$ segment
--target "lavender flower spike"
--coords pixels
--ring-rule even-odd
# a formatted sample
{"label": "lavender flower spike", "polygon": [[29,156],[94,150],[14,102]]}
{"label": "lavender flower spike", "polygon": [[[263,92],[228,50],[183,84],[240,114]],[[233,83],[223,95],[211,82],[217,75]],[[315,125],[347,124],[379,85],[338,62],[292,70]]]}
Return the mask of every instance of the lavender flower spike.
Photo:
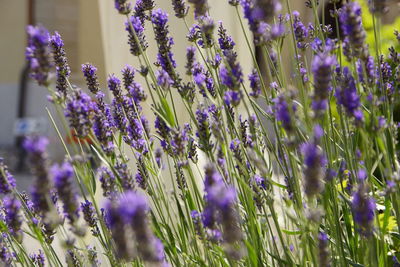
{"label": "lavender flower spike", "polygon": [[8,227],[12,235],[20,242],[22,241],[22,232],[21,228],[22,224],[22,218],[20,214],[21,204],[19,200],[13,196],[6,196],[4,199],[4,207],[6,216],[5,220]]}
{"label": "lavender flower spike", "polygon": [[252,11],[252,15],[253,19],[257,19],[268,23],[268,22],[272,21],[273,17],[281,10],[282,6],[279,0],[254,0],[254,7]]}
{"label": "lavender flower spike", "polygon": [[330,261],[329,244],[329,240],[328,237],[324,232],[320,232],[318,235],[318,248],[319,266],[322,267],[329,267],[331,266]]}
{"label": "lavender flower spike", "polygon": [[173,8],[175,12],[175,16],[179,18],[183,18],[187,15],[188,11],[188,7],[186,5],[185,0],[172,0],[172,2]]}
{"label": "lavender flower spike", "polygon": [[327,107],[327,103],[330,90],[331,92],[332,69],[336,62],[335,56],[330,55],[326,53],[320,53],[315,55],[312,64],[312,71],[314,75],[314,87],[315,89],[313,97],[313,101],[312,106],[314,110],[317,117],[322,116],[325,111]]}
{"label": "lavender flower spike", "polygon": [[57,192],[60,199],[63,203],[63,208],[65,215],[73,226],[76,223],[79,217],[80,206],[79,205],[76,193],[74,192],[73,183],[73,177],[74,173],[71,163],[65,162],[61,165],[54,165],[51,169],[52,174]]}
{"label": "lavender flower spike", "polygon": [[304,144],[302,148],[304,156],[304,162],[305,166],[304,175],[305,182],[304,184],[305,192],[308,197],[312,197],[321,192],[324,187],[323,180],[325,172],[325,168],[326,160],[324,155],[321,149],[318,145],[320,139],[323,134],[323,130],[319,125],[314,128],[314,140],[308,143]]}
{"label": "lavender flower spike", "polygon": [[52,48],[54,60],[56,66],[57,76],[57,81],[56,85],[57,93],[60,98],[65,99],[67,91],[67,79],[70,75],[71,72],[68,64],[64,47],[64,43],[59,33],[55,31],[55,33],[50,39],[50,43]]}
{"label": "lavender flower spike", "polygon": [[129,1],[125,0],[115,0],[115,7],[120,14],[126,15],[130,13],[132,9],[131,3]]}
{"label": "lavender flower spike", "polygon": [[125,24],[125,28],[128,33],[128,43],[130,46],[130,51],[132,55],[137,56],[141,55],[146,49],[147,49],[148,45],[145,38],[144,31],[143,23],[138,16],[131,16],[127,22]]}
{"label": "lavender flower spike", "polygon": [[3,158],[0,158],[0,193],[4,194],[8,194],[12,192],[13,188],[14,190],[16,186],[16,184],[14,177],[9,173],[8,168],[4,163],[4,162]]}
{"label": "lavender flower spike", "polygon": [[141,195],[132,191],[128,191],[122,196],[114,202],[108,202],[106,206],[109,224],[111,228],[111,231],[118,247],[121,247],[125,253],[124,257],[129,260],[132,259],[132,254],[126,249],[134,246],[132,238],[129,238],[129,232],[123,233],[122,229],[126,229],[130,228],[134,234],[135,239],[137,246],[136,248],[141,259],[147,262],[165,264],[165,256],[162,244],[154,235],[150,229],[147,214],[149,211],[149,207],[145,198]]}
{"label": "lavender flower spike", "polygon": [[372,235],[374,222],[376,205],[374,199],[369,196],[369,189],[366,183],[365,179],[361,179],[357,191],[353,195],[352,205],[353,217],[355,222],[358,226],[360,232],[363,236],[368,237]]}
{"label": "lavender flower spike", "polygon": [[86,80],[87,86],[91,93],[96,95],[99,91],[99,84],[97,74],[97,68],[93,65],[89,63],[85,63],[87,64],[82,64],[81,68],[84,76]]}
{"label": "lavender flower spike", "polygon": [[207,0],[188,0],[188,2],[193,4],[194,5],[195,13],[195,17],[198,18],[202,16],[206,15],[206,14],[208,10],[208,5]]}
{"label": "lavender flower spike", "polygon": [[366,59],[368,55],[368,50],[365,43],[366,35],[362,22],[361,13],[361,8],[357,2],[350,2],[343,6],[339,16],[342,31],[345,37],[349,42],[352,49],[352,53],[354,57],[361,57],[362,59]]}
{"label": "lavender flower spike", "polygon": [[26,30],[28,35],[28,45],[26,49],[26,58],[29,64],[30,72],[30,76],[37,81],[39,85],[48,86],[49,84],[49,73],[52,66],[50,55],[49,38],[50,36],[48,30],[41,26],[35,26],[29,25]]}

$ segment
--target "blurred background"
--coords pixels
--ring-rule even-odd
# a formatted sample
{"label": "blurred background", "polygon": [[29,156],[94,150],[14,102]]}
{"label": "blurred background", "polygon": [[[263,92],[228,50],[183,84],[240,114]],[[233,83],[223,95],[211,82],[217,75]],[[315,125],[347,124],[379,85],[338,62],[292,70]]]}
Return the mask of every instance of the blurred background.
{"label": "blurred background", "polygon": [[[47,92],[45,88],[41,88],[29,79],[24,57],[26,42],[25,26],[29,24],[41,24],[48,28],[51,33],[57,30],[63,38],[72,73],[72,82],[80,87],[84,87],[83,77],[80,71],[80,64],[88,62],[93,63],[99,70],[98,74],[103,88],[108,74],[113,73],[120,74],[120,70],[128,63],[136,67],[140,66],[130,54],[124,27],[124,16],[119,15],[114,9],[114,0],[0,0],[0,136],[0,157],[5,158],[7,163],[14,172],[18,172],[17,182],[24,190],[30,182],[30,176],[25,174],[27,170],[24,160],[24,153],[18,148],[21,141],[21,136],[28,134],[43,134],[48,136],[51,143],[49,150],[52,160],[59,161],[63,159],[64,155],[61,144],[47,114],[46,107],[51,110],[51,104],[46,100]],[[220,19],[233,37],[237,45],[236,49],[245,74],[249,73],[252,67],[252,63],[239,24],[235,9],[228,5],[228,0],[209,0],[211,15],[217,23]],[[155,0],[157,7],[168,11],[170,15],[170,30],[176,41],[173,49],[178,63],[178,67],[182,71],[185,64],[185,49],[188,44],[185,37],[187,32],[183,22],[174,17],[170,0]],[[306,8],[303,0],[291,0],[292,10],[298,10],[304,20],[311,19],[311,10]],[[150,58],[155,62],[156,49],[151,32],[146,32],[147,38],[150,44],[148,52]],[[395,15],[399,11],[397,6],[390,12]],[[393,16],[389,14],[385,19],[389,21]],[[193,23],[193,18],[188,16],[189,23]],[[286,61],[290,62],[290,58],[286,57]],[[399,2],[395,0],[394,4]]]}

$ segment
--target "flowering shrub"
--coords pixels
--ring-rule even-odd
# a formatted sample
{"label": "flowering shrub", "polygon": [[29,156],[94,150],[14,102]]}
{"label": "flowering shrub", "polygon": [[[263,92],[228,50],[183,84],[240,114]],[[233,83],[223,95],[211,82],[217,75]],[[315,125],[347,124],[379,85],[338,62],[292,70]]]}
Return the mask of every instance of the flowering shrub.
{"label": "flowering shrub", "polygon": [[[216,24],[208,14],[207,0],[189,0],[194,10],[195,24],[187,29],[187,40],[193,44],[187,48],[186,62],[175,62],[172,50],[174,41],[168,30],[168,14],[157,8],[152,0],[137,0],[134,6],[127,0],[115,0],[115,9],[126,18],[125,27],[131,54],[140,59],[140,65],[123,67],[120,76],[111,74],[106,85],[113,99],[108,103],[98,81],[96,67],[88,63],[81,65],[89,93],[69,83],[70,72],[62,38],[57,32],[51,35],[42,26],[27,26],[29,41],[26,53],[33,79],[48,89],[58,117],[49,116],[61,137],[64,131],[77,141],[68,146],[61,140],[67,155],[64,163],[51,166],[51,159],[46,152],[47,139],[39,136],[26,137],[24,144],[35,180],[29,193],[17,192],[13,175],[0,160],[0,192],[3,196],[0,214],[0,261],[7,266],[101,266],[349,266],[399,266],[400,246],[400,169],[397,140],[400,79],[400,56],[393,47],[386,51],[380,50],[381,15],[386,10],[385,1],[369,0],[374,37],[366,35],[358,2],[347,1],[339,10],[334,0],[331,13],[340,29],[335,39],[330,25],[321,25],[315,16],[315,24],[305,25],[299,12],[291,10],[290,0],[229,0],[232,10],[237,12],[243,32],[241,40],[233,40],[222,23]],[[246,42],[253,58],[254,70],[244,74],[235,51],[235,42]],[[171,0],[176,16],[187,25],[185,17],[191,11],[185,0]],[[35,238],[42,248],[29,255],[24,247],[24,239]],[[150,102],[155,119],[151,124],[141,108],[145,101]],[[256,58],[254,46],[260,51],[268,69],[263,73]],[[145,52],[150,45],[158,46],[157,59],[150,59]],[[58,254],[53,246],[55,239],[63,241],[64,254]],[[189,121],[182,121],[177,109],[178,104],[190,115]],[[145,35],[144,26],[154,29],[155,42],[151,42]],[[246,33],[241,10],[253,36],[254,47]],[[305,2],[317,15],[318,1],[310,0]],[[282,65],[282,56],[292,57],[292,67]],[[186,64],[186,73],[177,72],[177,64]],[[57,75],[55,88],[50,79],[55,69]],[[138,75],[143,76],[146,87],[138,82]],[[400,40],[400,35],[396,30],[392,40]],[[178,92],[181,98],[174,98],[171,92]],[[100,191],[105,200],[95,197]],[[284,51],[284,42],[291,48]],[[372,54],[369,44],[376,48]],[[284,8],[289,14],[280,14]],[[373,38],[374,45],[366,43]]]}

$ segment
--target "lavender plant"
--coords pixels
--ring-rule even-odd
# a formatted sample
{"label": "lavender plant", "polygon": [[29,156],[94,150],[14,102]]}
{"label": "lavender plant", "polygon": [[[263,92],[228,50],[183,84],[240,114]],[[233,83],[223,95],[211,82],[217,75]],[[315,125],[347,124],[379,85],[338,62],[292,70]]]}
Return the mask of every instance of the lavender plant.
{"label": "lavender plant", "polygon": [[[174,42],[168,27],[168,14],[149,0],[137,0],[135,4],[125,0],[115,0],[115,8],[126,20],[124,25],[131,54],[139,59],[139,65],[123,67],[120,75],[110,74],[105,85],[99,84],[96,67],[89,63],[81,65],[88,93],[70,84],[70,71],[62,38],[57,32],[52,36],[41,26],[27,26],[29,41],[26,55],[30,65],[31,77],[50,92],[58,116],[48,114],[61,139],[66,155],[64,163],[50,168],[51,159],[45,150],[49,142],[43,137],[28,137],[24,144],[36,179],[29,194],[17,192],[14,179],[4,162],[0,160],[0,192],[2,196],[0,215],[0,263],[9,266],[163,266],[399,266],[400,248],[400,170],[398,138],[398,119],[400,58],[395,49],[380,51],[381,14],[386,10],[386,1],[368,1],[374,21],[375,54],[371,54],[363,25],[360,5],[355,1],[345,1],[340,9],[334,0],[331,12],[336,25],[322,25],[317,14],[322,1],[308,0],[305,4],[315,12],[314,23],[306,24],[299,12],[291,10],[290,0],[226,0],[238,17],[243,34],[235,41],[221,23],[215,24],[209,13],[210,7],[206,0],[170,1],[175,14],[187,27],[188,48],[185,62],[176,62],[172,50]],[[253,60],[252,72],[244,73],[235,46],[239,42],[247,45]],[[34,238],[40,246],[40,251],[28,253],[23,240]],[[150,102],[155,121],[142,110],[144,102]],[[64,253],[55,252],[53,240],[62,241]],[[157,58],[148,58],[148,46],[158,48]],[[78,141],[69,145],[63,141],[63,132]],[[145,26],[153,29],[155,38],[153,42],[146,35]],[[186,17],[194,12],[195,24],[189,28]],[[185,65],[186,73],[178,73],[177,64]],[[339,28],[336,38],[331,35],[331,26]],[[180,115],[181,111],[190,114],[186,122]],[[241,11],[253,36],[248,35]],[[291,58],[291,65],[283,64],[283,57]],[[50,78],[55,70],[56,86]],[[393,39],[400,40],[396,30]],[[146,86],[139,83],[140,74]],[[256,58],[256,48],[262,56]],[[113,98],[108,103],[105,94]],[[177,92],[181,98],[172,97]]]}

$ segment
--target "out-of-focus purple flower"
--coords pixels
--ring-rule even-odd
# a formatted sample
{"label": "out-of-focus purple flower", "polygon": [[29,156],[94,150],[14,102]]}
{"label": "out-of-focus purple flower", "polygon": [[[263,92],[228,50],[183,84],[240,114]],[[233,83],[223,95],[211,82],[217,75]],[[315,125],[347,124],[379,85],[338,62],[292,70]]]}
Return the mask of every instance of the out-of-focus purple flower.
{"label": "out-of-focus purple flower", "polygon": [[360,57],[364,60],[368,55],[368,49],[365,44],[366,34],[363,25],[362,26],[361,8],[357,2],[349,2],[343,6],[340,12],[339,17],[341,28],[344,35],[348,40],[351,47],[352,56],[356,57]]}
{"label": "out-of-focus purple flower", "polygon": [[[128,191],[114,202],[110,201],[106,203],[106,212],[111,230],[113,236],[118,249],[122,247],[122,250],[117,250],[119,256],[127,260],[131,260],[133,257],[132,253],[128,249],[133,247],[135,242],[137,244],[136,248],[141,259],[147,262],[160,263],[165,263],[165,256],[162,244],[154,235],[151,230],[147,216],[149,210],[149,206],[146,199],[141,195],[132,191]],[[134,240],[133,236],[129,237],[129,232],[123,230],[129,228],[134,232]],[[121,252],[125,252],[122,255]]]}
{"label": "out-of-focus purple flower", "polygon": [[65,99],[67,92],[67,79],[70,75],[71,71],[67,61],[66,55],[64,47],[64,43],[59,33],[55,31],[55,34],[50,37],[50,44],[52,48],[53,56],[56,67],[57,75],[57,79],[56,86],[58,97]]}
{"label": "out-of-focus purple flower", "polygon": [[276,119],[281,122],[283,127],[286,131],[290,132],[294,130],[293,120],[292,119],[292,115],[295,111],[295,107],[294,106],[290,107],[284,95],[282,94],[273,100],[274,104],[274,111]]}
{"label": "out-of-focus purple flower", "polygon": [[125,28],[128,33],[128,43],[130,46],[130,51],[132,55],[137,56],[141,55],[146,49],[147,49],[148,45],[145,38],[143,22],[141,21],[139,17],[138,17],[134,15],[129,18],[129,19],[125,24]]}
{"label": "out-of-focus purple flower", "polygon": [[[205,188],[206,196],[205,194],[206,206],[203,213],[204,217],[203,222],[205,226],[213,229],[215,223],[217,222],[221,224],[222,228],[222,236],[226,246],[226,251],[229,257],[236,259],[240,259],[241,255],[240,243],[243,237],[242,232],[239,226],[239,215],[236,209],[236,193],[234,188],[226,186],[219,174],[211,165],[211,169],[208,165],[206,171],[206,176],[209,176],[208,181],[205,181]],[[211,183],[210,180],[214,180]]]}
{"label": "out-of-focus purple flower", "polygon": [[330,261],[329,244],[329,240],[327,235],[323,232],[319,232],[318,237],[318,252],[319,266],[324,267],[329,267],[331,266]]}
{"label": "out-of-focus purple flower", "polygon": [[252,11],[252,15],[253,19],[257,19],[268,23],[273,20],[273,17],[280,11],[282,7],[279,0],[253,0],[254,6]]}
{"label": "out-of-focus purple flower", "polygon": [[358,227],[358,229],[363,236],[368,237],[372,235],[375,215],[375,211],[376,207],[375,201],[369,194],[369,189],[367,184],[365,180],[360,180],[360,181],[357,191],[353,194],[352,205],[353,216],[354,220]]}
{"label": "out-of-focus purple flower", "polygon": [[5,221],[11,234],[12,234],[14,238],[20,242],[22,241],[22,232],[21,228],[22,224],[22,217],[20,213],[21,206],[21,202],[14,196],[9,195],[9,196],[4,197],[3,202],[4,200],[5,220]]}
{"label": "out-of-focus purple flower", "polygon": [[361,104],[360,102],[360,98],[357,93],[357,90],[355,80],[350,72],[349,68],[345,67],[341,73],[339,69],[338,72],[337,78],[339,86],[336,90],[335,94],[338,104],[342,105],[350,116],[359,117],[359,113]]}
{"label": "out-of-focus purple flower", "polygon": [[34,266],[43,267],[45,266],[45,256],[42,250],[39,249],[38,253],[37,254],[33,253],[29,255],[29,258],[34,262],[32,263],[37,264]]}
{"label": "out-of-focus purple flower", "polygon": [[253,91],[248,94],[251,96],[257,98],[261,93],[261,82],[260,78],[256,69],[253,69],[251,74],[249,74],[248,78],[250,82],[250,87],[252,90]]}
{"label": "out-of-focus purple flower", "polygon": [[226,86],[230,89],[236,91],[240,89],[241,84],[243,81],[243,76],[242,69],[240,65],[237,61],[237,56],[235,52],[230,50],[225,50],[224,55],[226,61],[225,65],[220,68],[220,75],[221,83]]}
{"label": "out-of-focus purple flower", "polygon": [[63,208],[65,216],[67,217],[72,225],[76,225],[75,224],[79,218],[79,214],[80,208],[78,201],[78,195],[74,192],[73,181],[73,177],[74,173],[72,165],[65,161],[62,165],[52,165],[51,172],[54,180],[54,184],[60,199],[63,203]]}
{"label": "out-of-focus purple flower", "polygon": [[208,10],[208,5],[207,0],[188,0],[188,2],[193,4],[194,6],[195,17],[198,18],[207,14]]}
{"label": "out-of-focus purple flower", "polygon": [[230,105],[234,106],[238,106],[239,105],[242,98],[242,95],[240,91],[237,91],[229,90],[224,93],[224,101],[226,105],[230,106]]}
{"label": "out-of-focus purple flower", "polygon": [[325,111],[327,107],[327,103],[330,90],[331,92],[332,68],[336,64],[336,60],[335,56],[330,55],[326,53],[319,53],[314,56],[312,64],[312,70],[314,77],[314,87],[315,89],[313,97],[313,101],[312,106],[315,112],[317,117],[321,116]]}
{"label": "out-of-focus purple flower", "polygon": [[34,207],[34,211],[41,217],[43,225],[43,232],[45,236],[45,240],[48,244],[52,242],[56,227],[59,222],[57,216],[55,213],[55,207],[49,195],[51,191],[51,182],[48,173],[48,168],[47,155],[45,151],[48,143],[47,137],[30,137],[25,140],[23,145],[28,154],[31,166],[36,178],[34,183],[31,188],[32,202]]}
{"label": "out-of-focus purple flower", "polygon": [[50,37],[49,33],[45,27],[41,26],[35,26],[29,25],[26,29],[28,36],[28,45],[26,49],[26,58],[29,64],[30,72],[30,76],[37,81],[39,85],[48,86],[49,84],[49,73],[52,67],[51,58],[51,53],[49,43]]}
{"label": "out-of-focus purple flower", "polygon": [[86,137],[89,133],[93,123],[93,114],[95,110],[96,105],[89,96],[80,89],[76,89],[67,97],[66,106],[64,114],[69,119],[70,127],[71,129],[75,129],[76,133],[79,137]]}
{"label": "out-of-focus purple flower", "polygon": [[98,257],[98,254],[95,247],[89,246],[87,246],[88,260],[91,266],[92,267],[99,267],[101,266],[101,262]]}
{"label": "out-of-focus purple flower", "polygon": [[127,15],[132,11],[131,3],[127,0],[115,0],[115,7],[120,14]]}
{"label": "out-of-focus purple flower", "polygon": [[388,11],[387,0],[368,0],[369,8],[369,9],[371,13],[382,14]]}
{"label": "out-of-focus purple flower", "polygon": [[207,16],[203,16],[198,19],[199,21],[200,33],[200,39],[197,43],[203,48],[209,48],[213,46],[214,44],[214,40],[213,35],[215,26],[214,22],[211,17]]}
{"label": "out-of-focus purple flower", "polygon": [[192,75],[192,70],[196,59],[195,58],[196,48],[193,46],[188,46],[186,52],[186,67],[185,65],[186,70],[186,74],[188,75]]}
{"label": "out-of-focus purple flower", "polygon": [[162,70],[157,71],[156,75],[157,77],[157,83],[162,89],[167,90],[170,88],[173,83],[173,81],[169,75],[165,70],[161,69]]}
{"label": "out-of-focus purple flower", "polygon": [[304,155],[304,162],[305,166],[304,173],[304,187],[306,195],[310,198],[318,194],[323,191],[324,187],[323,181],[325,176],[326,168],[325,170],[326,160],[324,154],[321,149],[318,145],[323,134],[322,128],[318,124],[314,131],[314,140],[304,144],[302,147],[302,152]]}
{"label": "out-of-focus purple flower", "polygon": [[5,240],[6,238],[6,234],[4,233],[0,235],[0,263],[3,264],[8,267],[8,266],[12,266],[13,258],[14,258],[12,253],[11,253]]}
{"label": "out-of-focus purple flower", "polygon": [[183,18],[186,17],[189,8],[187,6],[185,0],[172,0],[172,3],[175,14],[175,16],[179,18]]}
{"label": "out-of-focus purple flower", "polygon": [[4,159],[0,157],[0,193],[4,194],[8,194],[12,192],[13,188],[14,190],[16,186],[16,182],[12,174],[8,171],[8,167],[4,164]]}

